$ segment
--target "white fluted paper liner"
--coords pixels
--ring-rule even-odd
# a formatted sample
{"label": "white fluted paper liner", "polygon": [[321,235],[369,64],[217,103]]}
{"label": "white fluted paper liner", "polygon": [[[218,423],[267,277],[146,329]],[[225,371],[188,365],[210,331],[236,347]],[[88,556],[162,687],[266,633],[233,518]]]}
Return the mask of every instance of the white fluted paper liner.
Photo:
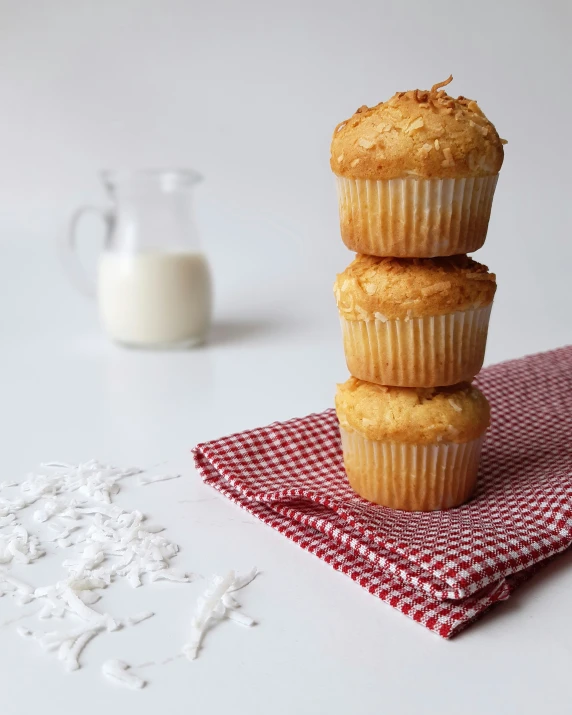
{"label": "white fluted paper liner", "polygon": [[484,359],[489,320],[492,304],[466,311],[460,311],[446,315],[396,320],[348,320],[341,316],[341,322],[345,355],[349,372],[355,377],[366,381],[389,386],[418,387],[445,386],[471,380],[481,369]]}
{"label": "white fluted paper liner", "polygon": [[359,253],[378,256],[407,257],[430,257],[454,255],[476,251],[485,241],[494,193],[499,174],[493,176],[451,179],[429,179],[410,177],[385,180],[351,179],[336,176],[338,193],[342,239],[348,248]]}
{"label": "white fluted paper liner", "polygon": [[485,435],[466,443],[415,444],[373,441],[356,432],[340,428],[345,468],[351,487],[362,497],[372,502],[396,509],[411,511],[428,511],[451,508],[461,504],[469,499],[475,487],[481,450]]}

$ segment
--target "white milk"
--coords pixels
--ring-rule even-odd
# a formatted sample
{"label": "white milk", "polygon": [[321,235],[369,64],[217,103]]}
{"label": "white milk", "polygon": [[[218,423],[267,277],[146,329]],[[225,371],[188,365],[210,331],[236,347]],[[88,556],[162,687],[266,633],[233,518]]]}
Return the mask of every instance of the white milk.
{"label": "white milk", "polygon": [[132,346],[191,345],[203,342],[210,324],[211,310],[211,288],[208,264],[202,253],[175,253],[145,252],[130,254],[105,250],[100,258],[98,276],[98,295],[101,320],[108,334],[118,342]]}

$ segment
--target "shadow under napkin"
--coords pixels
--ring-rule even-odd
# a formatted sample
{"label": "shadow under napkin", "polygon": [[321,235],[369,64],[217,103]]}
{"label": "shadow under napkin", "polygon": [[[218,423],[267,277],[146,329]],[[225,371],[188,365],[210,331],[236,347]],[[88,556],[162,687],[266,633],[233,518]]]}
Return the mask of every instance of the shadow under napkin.
{"label": "shadow under napkin", "polygon": [[478,376],[478,383],[491,401],[493,423],[485,444],[476,495],[469,503],[447,512],[407,513],[374,505],[355,495],[346,481],[336,418],[333,410],[265,427],[199,445],[193,451],[202,478],[245,509],[352,578],[375,595],[444,637],[452,636],[496,602],[505,599],[547,559],[568,547],[572,541],[572,346],[489,367]]}

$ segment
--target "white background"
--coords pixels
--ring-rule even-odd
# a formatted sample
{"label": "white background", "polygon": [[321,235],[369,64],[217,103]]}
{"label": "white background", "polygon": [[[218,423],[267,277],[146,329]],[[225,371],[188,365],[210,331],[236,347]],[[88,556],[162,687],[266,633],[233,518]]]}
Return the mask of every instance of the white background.
{"label": "white background", "polygon": [[[67,677],[7,627],[0,634],[0,691],[3,715],[37,712],[120,712],[137,704],[143,712],[327,712],[370,711],[459,713],[561,711],[569,701],[567,682],[571,649],[567,615],[571,582],[566,555],[520,593],[454,642],[444,643],[200,486],[187,452],[197,441],[331,406],[334,383],[346,377],[331,284],[351,258],[339,239],[334,188],[328,162],[331,129],[363,103],[374,104],[399,90],[427,87],[453,73],[451,92],[475,98],[508,142],[485,247],[475,256],[497,273],[499,285],[489,336],[487,363],[572,343],[569,309],[572,252],[569,190],[571,94],[569,90],[571,10],[567,2],[385,2],[366,0],[320,2],[88,0],[0,1],[0,291],[2,478],[17,476],[46,459],[84,460],[92,456],[124,464],[148,465],[165,460],[186,479],[131,494],[127,502],[152,511],[184,548],[184,566],[200,573],[259,565],[265,573],[243,598],[246,610],[261,619],[252,633],[229,627],[214,634],[202,660],[155,669],[152,687],[140,694],[116,692],[100,680],[97,666],[106,657],[125,657],[133,662],[165,657],[177,649],[201,583],[152,596],[165,615],[118,639],[115,651],[96,641],[85,654],[86,669]],[[56,249],[71,211],[80,203],[105,201],[95,173],[100,169],[191,165],[207,177],[196,196],[199,224],[215,273],[217,322],[210,347],[188,354],[131,354],[109,345],[98,330],[95,308],[68,285]],[[85,236],[94,254],[99,225],[85,225]],[[11,615],[0,602],[0,623]],[[114,605],[127,608],[129,592]]]}

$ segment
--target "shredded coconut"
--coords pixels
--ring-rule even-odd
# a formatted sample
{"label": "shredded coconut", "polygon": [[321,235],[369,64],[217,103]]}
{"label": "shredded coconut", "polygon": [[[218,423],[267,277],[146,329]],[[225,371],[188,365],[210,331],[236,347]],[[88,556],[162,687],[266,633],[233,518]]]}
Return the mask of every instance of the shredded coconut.
{"label": "shredded coconut", "polygon": [[64,667],[69,671],[80,669],[79,657],[88,642],[92,639],[102,630],[100,626],[82,633],[75,641],[69,640],[64,642],[60,647],[58,653],[58,659],[64,662]]}
{"label": "shredded coconut", "polygon": [[144,611],[129,617],[128,616],[127,621],[128,625],[136,625],[154,616],[154,612],[150,611]]}
{"label": "shredded coconut", "polygon": [[[0,482],[0,596],[10,596],[19,606],[35,602],[39,607],[27,617],[35,615],[41,623],[62,623],[43,633],[24,626],[17,626],[16,631],[22,636],[37,642],[44,651],[55,653],[65,669],[71,671],[81,668],[81,655],[88,642],[100,634],[134,626],[154,616],[153,611],[143,611],[121,621],[97,606],[104,590],[122,579],[135,588],[162,580],[178,583],[189,583],[193,575],[172,566],[171,561],[179,553],[179,547],[167,539],[162,526],[148,523],[146,515],[136,510],[130,511],[111,502],[119,492],[121,480],[137,475],[142,486],[181,477],[180,473],[141,477],[143,470],[137,468],[121,469],[92,460],[81,465],[53,462],[42,464],[40,472],[29,475],[20,485],[6,481]],[[239,605],[230,594],[251,582],[258,573],[254,570],[238,578],[231,572],[223,579],[216,577],[198,603],[187,654],[197,653],[206,626],[214,619],[228,618],[248,627],[254,624],[253,619],[238,611]],[[47,553],[54,554],[65,551],[62,563],[66,575],[58,582],[37,587],[11,573],[12,566],[29,566]],[[141,688],[146,683],[129,671],[129,666],[117,661],[107,661],[102,668],[106,677],[128,687]],[[33,528],[29,532],[21,522],[21,512],[27,509],[32,519]]]}
{"label": "shredded coconut", "polygon": [[405,131],[407,134],[411,134],[420,129],[424,127],[424,122],[422,118],[418,116],[418,118],[411,122],[408,126]]}
{"label": "shredded coconut", "polygon": [[258,572],[255,567],[250,573],[238,578],[232,570],[223,577],[216,575],[212,577],[208,586],[204,593],[197,601],[195,613],[191,622],[191,629],[189,641],[183,646],[182,651],[189,660],[195,660],[199,651],[205,631],[212,623],[227,618],[247,627],[255,625],[254,619],[236,610],[240,605],[230,594],[244,587],[253,581]]}
{"label": "shredded coconut", "polygon": [[441,281],[432,285],[421,288],[421,294],[425,297],[429,297],[438,293],[446,291],[451,288],[451,281]]}
{"label": "shredded coconut", "polygon": [[359,306],[355,306],[355,312],[359,320],[366,321],[370,318],[368,312]]}
{"label": "shredded coconut", "polygon": [[130,666],[119,660],[107,660],[102,666],[102,672],[104,676],[115,684],[132,689],[142,689],[148,682],[130,672]]}
{"label": "shredded coconut", "polygon": [[248,585],[256,578],[259,573],[258,569],[255,567],[242,576],[236,576],[233,583],[231,588],[229,588],[227,593],[231,593],[240,590],[244,588]]}

